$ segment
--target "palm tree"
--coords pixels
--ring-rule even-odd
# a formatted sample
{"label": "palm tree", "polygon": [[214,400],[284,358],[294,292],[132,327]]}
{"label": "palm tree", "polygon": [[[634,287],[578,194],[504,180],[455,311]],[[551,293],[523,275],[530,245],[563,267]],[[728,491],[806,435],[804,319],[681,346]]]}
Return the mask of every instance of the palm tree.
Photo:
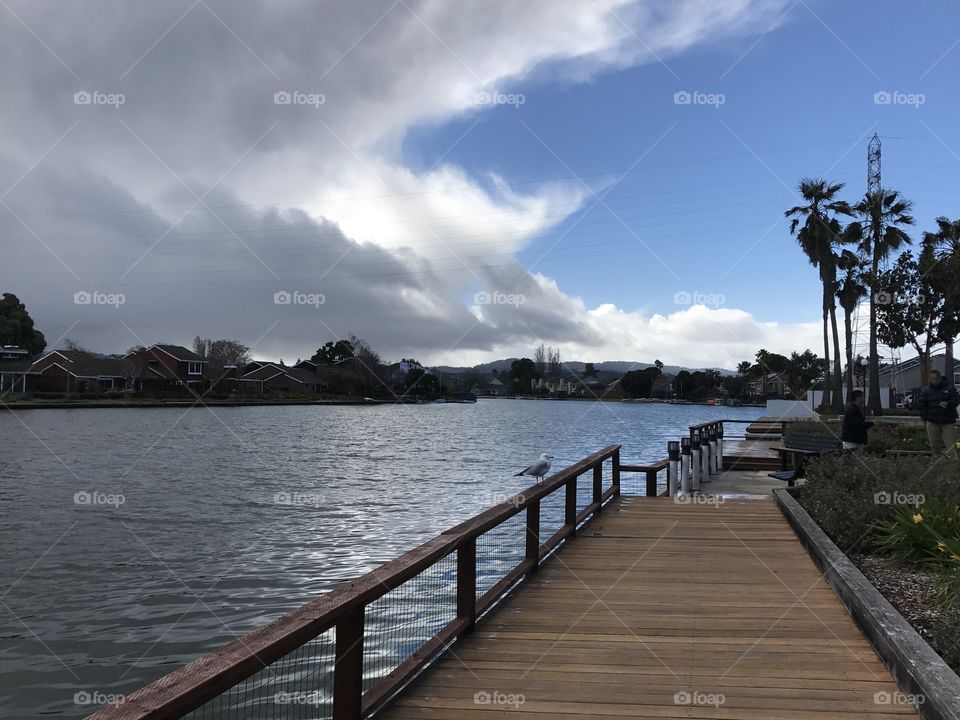
{"label": "palm tree", "polygon": [[871,290],[869,302],[869,361],[868,408],[872,414],[881,414],[882,409],[880,396],[876,306],[877,294],[875,288],[882,262],[901,247],[913,241],[902,227],[915,224],[910,212],[913,204],[901,196],[897,191],[882,189],[866,194],[853,209],[863,219],[858,233],[861,237],[860,250],[870,262],[868,280]]}
{"label": "palm tree", "polygon": [[741,361],[737,366],[737,373],[739,377],[743,377],[747,375],[752,367],[752,364],[748,361]]}
{"label": "palm tree", "polygon": [[[833,248],[842,242],[842,229],[837,216],[851,216],[853,212],[848,203],[837,199],[837,195],[844,187],[844,183],[829,183],[823,179],[802,178],[798,189],[805,203],[788,209],[784,216],[791,218],[790,233],[795,236],[811,264],[818,268],[822,287],[822,306],[825,376],[823,404],[829,403],[838,412],[842,407],[841,371],[839,357],[839,336],[837,328],[835,292],[837,268],[837,256]],[[830,371],[830,331],[832,327],[834,349],[833,378]]]}
{"label": "palm tree", "polygon": [[947,378],[952,379],[954,360],[953,346],[957,336],[960,307],[960,220],[952,220],[943,216],[936,218],[937,232],[923,232],[922,239],[921,268],[931,283],[945,298],[944,311],[940,329],[940,334],[946,345],[945,352]]}
{"label": "palm tree", "polygon": [[858,305],[867,292],[863,276],[864,267],[862,258],[854,252],[844,249],[839,257],[838,262],[838,268],[844,273],[837,286],[837,297],[844,312],[844,327],[846,370],[845,377],[849,400],[849,394],[854,388],[853,344],[852,316]]}

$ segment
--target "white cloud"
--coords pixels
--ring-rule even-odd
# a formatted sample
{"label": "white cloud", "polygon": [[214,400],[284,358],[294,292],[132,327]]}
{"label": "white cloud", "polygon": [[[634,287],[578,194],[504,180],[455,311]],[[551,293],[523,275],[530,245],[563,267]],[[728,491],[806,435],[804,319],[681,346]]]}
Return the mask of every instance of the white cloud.
{"label": "white cloud", "polygon": [[[261,348],[288,356],[309,351],[332,332],[363,334],[386,354],[489,356],[544,340],[564,343],[571,355],[602,350],[608,357],[732,359],[743,355],[738,344],[722,338],[724,327],[754,349],[761,343],[775,350],[782,330],[734,310],[701,312],[696,306],[664,318],[603,306],[592,308],[509,258],[535,237],[585,201],[587,191],[548,184],[515,193],[489,172],[467,171],[443,159],[430,170],[415,173],[403,156],[402,141],[411,127],[436,125],[452,118],[479,118],[490,106],[477,103],[478,93],[527,91],[532,104],[537,88],[554,81],[586,81],[608,68],[667,60],[692,47],[767,29],[787,0],[684,0],[658,2],[550,0],[378,3],[247,2],[142,5],[133,12],[115,13],[109,3],[10,4],[37,37],[13,21],[0,27],[0,60],[14,68],[3,89],[4,131],[0,136],[0,191],[27,173],[5,199],[24,222],[0,209],[0,233],[15,250],[0,269],[0,285],[21,295],[51,339],[78,319],[73,336],[109,351],[134,344],[121,318],[146,340],[187,341],[196,333],[253,340],[273,325]],[[66,298],[83,287],[124,288],[127,315],[80,317]],[[327,320],[302,308],[281,315],[268,298],[285,287],[325,292]],[[462,299],[478,286],[527,297],[522,307],[490,306],[477,315]],[[72,104],[77,90],[124,93],[124,105],[114,108]],[[278,90],[324,95],[316,105],[274,104]]]}

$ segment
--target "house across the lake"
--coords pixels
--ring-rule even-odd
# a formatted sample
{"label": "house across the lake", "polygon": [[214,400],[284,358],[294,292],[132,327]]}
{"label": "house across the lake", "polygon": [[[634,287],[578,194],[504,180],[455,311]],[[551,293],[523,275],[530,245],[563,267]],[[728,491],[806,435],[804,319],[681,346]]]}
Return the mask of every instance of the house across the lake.
{"label": "house across the lake", "polygon": [[30,365],[30,371],[34,376],[34,390],[42,392],[85,395],[98,395],[108,391],[139,390],[139,369],[125,358],[113,356],[101,356],[82,350],[53,350],[42,355]]}
{"label": "house across the lake", "polygon": [[207,361],[202,359],[192,351],[179,345],[157,344],[146,348],[142,347],[129,352],[124,358],[138,368],[141,388],[146,394],[160,394],[202,392],[209,386],[210,378],[206,377],[205,368]]}
{"label": "house across the lake", "polygon": [[29,351],[17,345],[5,345],[0,347],[0,396],[7,395],[27,395],[32,391],[35,379],[35,373],[31,370],[32,362]]}

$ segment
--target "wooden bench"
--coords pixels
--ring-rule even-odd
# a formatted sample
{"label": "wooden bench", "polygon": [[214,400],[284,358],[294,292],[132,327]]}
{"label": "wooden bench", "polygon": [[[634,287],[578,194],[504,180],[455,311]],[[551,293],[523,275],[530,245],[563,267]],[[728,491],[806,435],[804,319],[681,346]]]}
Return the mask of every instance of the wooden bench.
{"label": "wooden bench", "polygon": [[[770,472],[768,476],[782,481],[786,481],[790,487],[795,485],[796,480],[803,477],[807,460],[812,457],[818,457],[841,450],[841,441],[835,436],[826,434],[799,432],[789,433],[783,447],[774,448],[781,455],[782,471]],[[788,457],[790,460],[788,469]]]}

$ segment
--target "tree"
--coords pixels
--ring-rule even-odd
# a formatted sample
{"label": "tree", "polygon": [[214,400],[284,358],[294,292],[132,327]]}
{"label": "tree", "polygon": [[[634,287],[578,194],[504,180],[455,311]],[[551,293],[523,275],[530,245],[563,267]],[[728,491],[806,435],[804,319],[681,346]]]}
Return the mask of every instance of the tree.
{"label": "tree", "polygon": [[596,368],[594,363],[586,363],[583,373],[584,378],[596,377],[598,372]]}
{"label": "tree", "polygon": [[[796,237],[811,265],[818,268],[822,287],[822,307],[824,350],[824,359],[826,364],[824,401],[826,405],[833,389],[830,405],[838,412],[842,407],[841,374],[839,358],[839,335],[837,330],[835,292],[837,260],[834,248],[843,241],[841,225],[837,216],[852,216],[853,211],[847,202],[837,199],[837,195],[845,185],[841,183],[829,183],[823,179],[803,178],[799,185],[799,191],[806,204],[792,207],[785,212],[785,216],[791,218],[790,233]],[[832,328],[834,351],[833,378],[830,375],[830,332]]]}
{"label": "tree", "polygon": [[891,268],[880,273],[876,283],[877,309],[877,336],[880,341],[892,348],[901,348],[909,344],[916,350],[920,360],[921,384],[927,385],[930,364],[930,349],[938,339],[938,319],[941,315],[946,301],[930,283],[929,278],[921,272],[919,263],[909,251],[904,251]]}
{"label": "tree", "polygon": [[748,361],[741,361],[737,366],[737,376],[742,377],[746,376],[749,372],[753,364]]}
{"label": "tree", "polygon": [[546,351],[544,345],[541,343],[535,350],[533,359],[538,373],[541,377],[544,376],[547,370],[547,364]]}
{"label": "tree", "polygon": [[222,339],[208,342],[207,358],[209,366],[221,369],[229,365],[240,366],[250,362],[249,347],[235,340]]}
{"label": "tree", "polygon": [[823,362],[811,351],[807,349],[802,353],[792,352],[787,362],[785,370],[791,392],[794,398],[801,398],[816,381],[823,370]]}
{"label": "tree", "polygon": [[201,360],[205,360],[208,358],[210,350],[211,340],[202,337],[198,335],[196,335],[193,341],[193,351]]}
{"label": "tree", "polygon": [[522,358],[513,361],[509,372],[510,387],[511,391],[516,393],[529,392],[532,390],[532,380],[539,377],[536,365],[534,361],[528,358]]}
{"label": "tree", "polygon": [[942,314],[938,321],[938,334],[945,343],[946,372],[952,373],[954,364],[954,344],[960,331],[960,220],[951,220],[945,216],[936,217],[937,232],[924,232],[922,238],[922,248],[919,261],[921,270],[933,288],[937,290],[944,298],[944,306]]}
{"label": "tree", "polygon": [[33,356],[43,352],[46,346],[46,341],[43,333],[34,328],[34,322],[27,311],[25,306],[13,293],[4,293],[0,301],[0,345],[16,345],[28,350]]}
{"label": "tree", "polygon": [[877,283],[882,262],[894,252],[913,242],[902,226],[914,225],[914,218],[909,214],[913,204],[901,196],[897,191],[882,189],[866,194],[853,209],[862,219],[857,223],[852,223],[852,228],[860,238],[860,250],[870,263],[868,280],[871,290],[869,303],[869,336],[868,407],[871,413],[879,415],[882,411],[880,395],[877,326]]}
{"label": "tree", "polygon": [[854,387],[853,337],[852,320],[853,314],[860,302],[866,294],[867,290],[864,279],[864,266],[862,258],[857,254],[848,250],[843,250],[838,261],[838,266],[842,274],[837,286],[837,297],[844,312],[845,364],[845,373],[848,398]]}
{"label": "tree", "polygon": [[621,387],[625,395],[629,397],[651,397],[654,379],[661,373],[654,367],[650,367],[642,370],[637,370],[629,371],[622,376],[621,383]]}
{"label": "tree", "polygon": [[552,376],[558,377],[561,373],[562,367],[560,356],[560,350],[558,346],[557,348],[547,348],[548,373]]}
{"label": "tree", "polygon": [[662,373],[662,368],[663,370],[664,364],[659,359],[655,359],[654,366],[657,368],[658,372]]}
{"label": "tree", "polygon": [[335,341],[329,341],[319,348],[315,354],[311,357],[311,361],[317,364],[324,365],[330,365],[352,359],[355,355],[353,344],[348,340],[340,339]]}
{"label": "tree", "polygon": [[59,349],[66,351],[90,352],[78,342],[68,337],[59,342]]}
{"label": "tree", "polygon": [[761,370],[760,374],[775,373],[786,371],[788,360],[785,356],[776,353],[772,353],[764,349],[760,349],[756,354],[756,361]]}

